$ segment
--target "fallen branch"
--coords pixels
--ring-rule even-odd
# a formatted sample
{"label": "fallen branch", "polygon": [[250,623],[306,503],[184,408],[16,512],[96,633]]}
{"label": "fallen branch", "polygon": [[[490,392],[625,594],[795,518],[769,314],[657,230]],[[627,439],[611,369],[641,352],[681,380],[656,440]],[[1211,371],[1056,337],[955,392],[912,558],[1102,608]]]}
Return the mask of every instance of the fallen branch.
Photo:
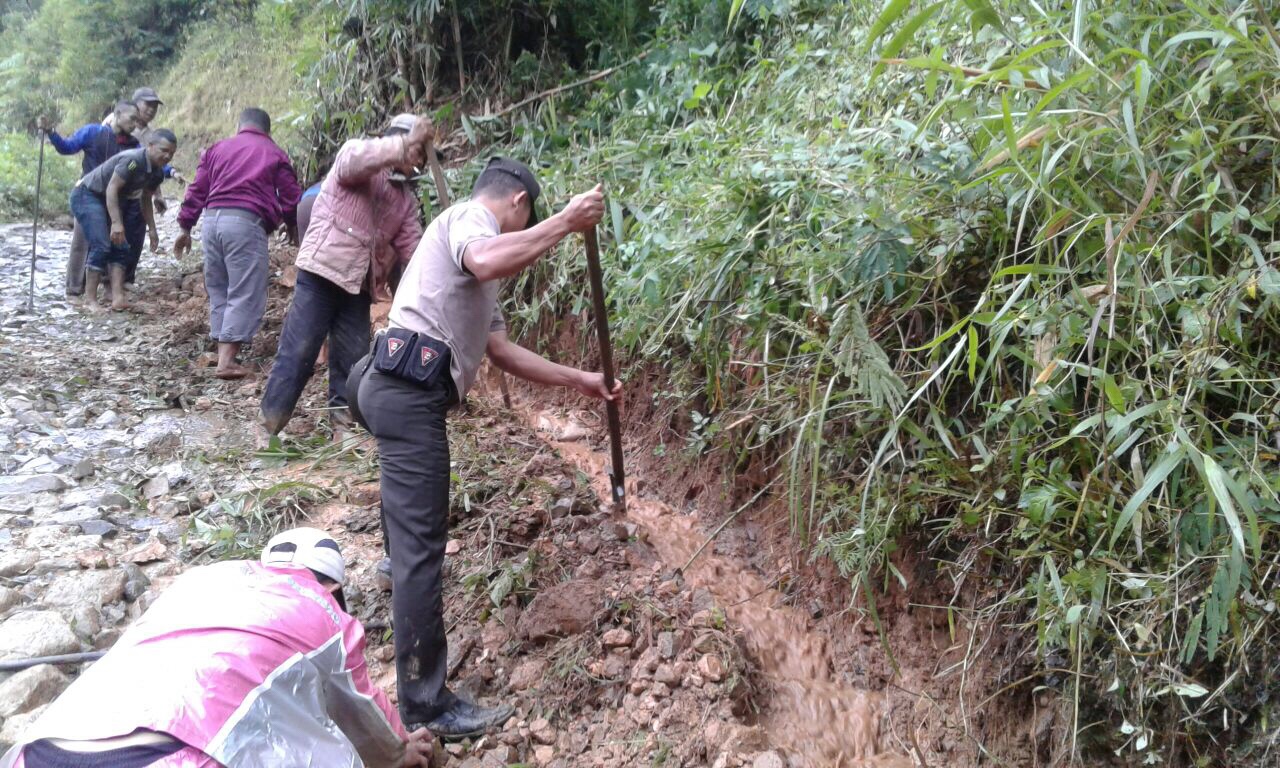
{"label": "fallen branch", "polygon": [[479,117],[486,118],[501,117],[530,104],[603,79],[626,67],[643,60],[650,54],[648,50],[621,64],[600,71],[580,80],[552,88],[524,99],[497,112],[485,114]]}

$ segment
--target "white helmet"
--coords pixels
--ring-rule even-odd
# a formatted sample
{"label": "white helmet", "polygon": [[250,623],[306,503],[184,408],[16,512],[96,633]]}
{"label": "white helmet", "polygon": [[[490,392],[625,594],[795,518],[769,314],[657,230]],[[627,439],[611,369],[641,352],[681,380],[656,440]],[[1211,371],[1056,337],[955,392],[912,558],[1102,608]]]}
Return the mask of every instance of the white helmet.
{"label": "white helmet", "polygon": [[261,563],[267,566],[291,566],[308,568],[331,579],[341,585],[345,583],[345,563],[338,544],[327,532],[312,527],[300,527],[284,531],[271,538],[262,552]]}

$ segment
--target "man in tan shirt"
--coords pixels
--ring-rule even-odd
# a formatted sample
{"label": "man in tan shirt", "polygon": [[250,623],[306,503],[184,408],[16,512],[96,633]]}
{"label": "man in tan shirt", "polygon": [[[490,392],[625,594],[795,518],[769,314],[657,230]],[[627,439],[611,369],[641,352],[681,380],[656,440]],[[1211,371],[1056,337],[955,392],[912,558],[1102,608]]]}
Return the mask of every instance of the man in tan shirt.
{"label": "man in tan shirt", "polygon": [[533,206],[541,190],[531,171],[521,163],[496,157],[477,179],[471,199],[448,208],[428,226],[397,289],[386,334],[378,339],[366,375],[352,374],[360,413],[379,443],[384,533],[391,557],[393,613],[400,712],[406,723],[424,724],[442,738],[463,738],[500,725],[514,713],[510,706],[483,707],[458,697],[446,687],[447,640],[443,621],[441,573],[448,528],[450,463],[446,427],[446,412],[464,400],[485,354],[499,369],[536,383],[569,387],[585,395],[611,400],[621,396],[621,385],[607,389],[602,375],[559,365],[511,342],[498,306],[499,281],[535,263],[563,238],[598,224],[604,210],[601,187],[574,197],[563,210],[538,224]]}

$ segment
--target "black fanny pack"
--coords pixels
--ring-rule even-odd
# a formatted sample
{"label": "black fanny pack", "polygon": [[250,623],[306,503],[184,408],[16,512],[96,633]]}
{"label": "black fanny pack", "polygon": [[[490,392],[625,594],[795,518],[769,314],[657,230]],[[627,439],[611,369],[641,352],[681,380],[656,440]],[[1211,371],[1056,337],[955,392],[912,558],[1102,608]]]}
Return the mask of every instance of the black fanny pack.
{"label": "black fanny pack", "polygon": [[451,354],[447,344],[428,335],[397,328],[390,328],[374,337],[372,367],[378,372],[398,378],[424,388],[429,388],[438,384],[442,375],[449,376]]}

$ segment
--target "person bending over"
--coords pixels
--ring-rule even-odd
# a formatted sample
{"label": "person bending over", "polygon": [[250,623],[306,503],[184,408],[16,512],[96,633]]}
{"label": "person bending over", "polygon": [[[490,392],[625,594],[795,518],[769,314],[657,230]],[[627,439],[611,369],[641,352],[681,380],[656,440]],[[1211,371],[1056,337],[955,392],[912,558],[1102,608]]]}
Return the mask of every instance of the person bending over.
{"label": "person bending over", "polygon": [[494,158],[476,180],[471,198],[446,209],[429,224],[396,291],[387,332],[376,340],[370,365],[357,367],[347,391],[356,390],[355,407],[378,442],[384,535],[390,558],[399,708],[406,722],[423,723],[438,735],[453,738],[469,736],[499,725],[514,713],[510,706],[482,707],[457,696],[446,687],[447,651],[441,581],[448,527],[450,464],[446,414],[464,400],[486,355],[500,370],[539,384],[569,387],[589,396],[612,400],[621,396],[621,384],[607,388],[603,375],[556,364],[510,341],[498,305],[499,281],[533,265],[564,237],[597,225],[603,213],[603,192],[599,186],[572,199],[564,210],[539,223],[533,207],[541,190],[529,167],[508,159]]}
{"label": "person bending over", "polygon": [[92,765],[120,768],[202,768],[256,766],[283,768],[366,765],[376,768],[427,766],[432,740],[427,730],[408,733],[383,692],[371,684],[365,660],[365,630],[344,608],[345,563],[337,543],[325,531],[298,527],[271,538],[258,561],[229,561],[193,568],[177,578],[101,659],[91,666],[37,718],[0,762],[0,768],[57,768]]}
{"label": "person bending over", "polygon": [[370,303],[388,290],[390,277],[397,266],[407,264],[422,235],[417,192],[409,178],[424,161],[426,146],[434,131],[430,120],[402,113],[391,120],[382,138],[348,140],[342,147],[322,184],[297,256],[297,283],[281,334],[278,350],[261,403],[262,425],[271,436],[284,429],[315,367],[316,357],[327,337],[329,344],[328,400],[330,419],[337,437],[349,423],[346,414],[347,397],[346,384],[352,365],[367,352],[370,339]]}
{"label": "person bending over", "polygon": [[171,130],[158,129],[150,133],[145,147],[116,154],[78,181],[71,195],[71,209],[88,242],[86,286],[86,306],[92,311],[98,311],[97,289],[104,274],[109,278],[113,310],[121,311],[127,308],[124,285],[130,266],[136,266],[137,254],[141,253],[144,232],[149,233],[152,252],[159,248],[159,238],[155,225],[150,193],[159,187],[164,178],[164,168],[177,150],[177,139]]}
{"label": "person bending over", "polygon": [[[49,118],[40,118],[40,128],[46,131],[50,144],[59,154],[68,155],[82,153],[82,177],[119,152],[136,148],[140,145],[133,133],[137,126],[138,108],[131,102],[122,101],[116,104],[112,114],[112,124],[91,123],[82,127],[69,137],[64,138],[52,127]],[[78,299],[84,294],[87,250],[87,242],[79,223],[74,223],[65,280],[65,293],[68,298]]]}

